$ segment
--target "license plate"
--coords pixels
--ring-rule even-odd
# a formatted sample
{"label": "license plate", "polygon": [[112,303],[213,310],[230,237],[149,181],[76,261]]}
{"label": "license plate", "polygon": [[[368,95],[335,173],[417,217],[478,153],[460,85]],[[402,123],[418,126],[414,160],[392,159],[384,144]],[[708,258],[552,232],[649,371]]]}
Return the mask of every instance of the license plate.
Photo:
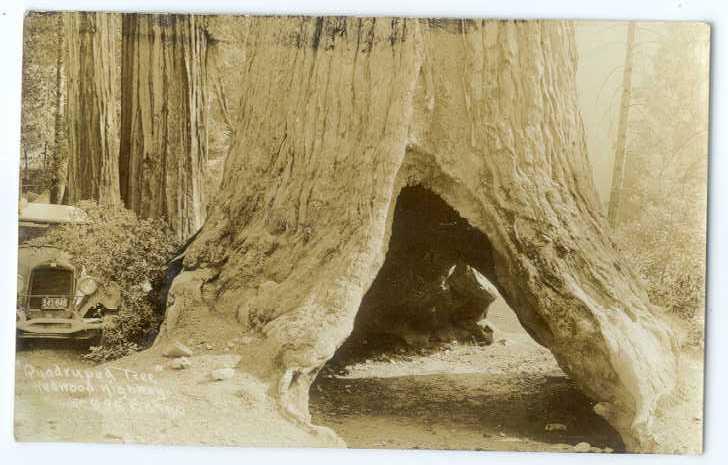
{"label": "license plate", "polygon": [[42,309],[65,309],[68,305],[68,299],[64,297],[44,297],[42,300]]}

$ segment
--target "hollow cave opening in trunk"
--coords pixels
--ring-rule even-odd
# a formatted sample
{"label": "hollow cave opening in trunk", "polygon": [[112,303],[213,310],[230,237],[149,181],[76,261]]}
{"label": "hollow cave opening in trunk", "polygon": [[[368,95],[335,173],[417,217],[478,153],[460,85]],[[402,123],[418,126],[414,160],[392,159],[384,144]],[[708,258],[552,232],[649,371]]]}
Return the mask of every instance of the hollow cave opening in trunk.
{"label": "hollow cave opening in trunk", "polygon": [[402,188],[395,207],[389,246],[384,264],[363,299],[350,336],[323,369],[310,391],[310,408],[314,422],[333,429],[352,447],[439,448],[468,448],[524,450],[571,450],[577,443],[588,442],[591,447],[621,451],[625,448],[617,432],[592,410],[594,402],[582,394],[558,366],[550,352],[530,337],[493,284],[495,273],[491,242],[436,194],[420,185]]}

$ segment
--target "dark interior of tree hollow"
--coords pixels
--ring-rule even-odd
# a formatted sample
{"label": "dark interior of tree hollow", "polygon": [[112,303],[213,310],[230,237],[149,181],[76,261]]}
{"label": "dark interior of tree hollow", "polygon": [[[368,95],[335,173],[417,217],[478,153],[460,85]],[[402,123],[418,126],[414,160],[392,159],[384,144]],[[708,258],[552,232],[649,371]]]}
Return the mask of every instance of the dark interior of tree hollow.
{"label": "dark interior of tree hollow", "polygon": [[378,348],[385,349],[400,345],[416,348],[430,348],[446,342],[459,341],[486,344],[492,342],[491,332],[482,323],[494,289],[488,281],[494,274],[491,244],[485,235],[472,226],[441,198],[430,190],[420,186],[402,188],[396,203],[388,252],[384,264],[363,300],[356,318],[353,333],[337,356],[342,357],[367,347],[367,351]]}
{"label": "dark interior of tree hollow", "polygon": [[[438,195],[421,186],[405,187],[397,198],[388,252],[382,267],[362,301],[352,333],[327,364],[312,387],[310,404],[314,422],[332,427],[353,447],[371,447],[386,444],[392,447],[418,447],[435,444],[443,448],[470,448],[472,443],[456,442],[461,438],[473,436],[480,447],[498,449],[504,447],[500,441],[510,435],[537,443],[540,451],[546,443],[577,443],[588,439],[594,445],[620,451],[625,449],[617,432],[593,412],[593,404],[561,370],[548,350],[534,342],[494,286],[494,266],[492,246],[488,238],[464,219]],[[451,434],[444,440],[437,427],[447,428]],[[421,431],[413,427],[414,423],[428,425]],[[548,450],[572,450],[553,446]]]}

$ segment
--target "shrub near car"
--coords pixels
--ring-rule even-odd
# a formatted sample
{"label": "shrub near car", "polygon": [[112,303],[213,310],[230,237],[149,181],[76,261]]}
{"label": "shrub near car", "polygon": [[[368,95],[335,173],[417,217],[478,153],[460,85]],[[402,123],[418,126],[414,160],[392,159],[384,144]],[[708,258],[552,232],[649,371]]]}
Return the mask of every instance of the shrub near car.
{"label": "shrub near car", "polygon": [[[102,336],[105,315],[118,309],[121,298],[119,286],[115,283],[103,283],[73,265],[70,254],[59,248],[47,246],[34,246],[21,243],[18,250],[18,272],[17,333],[18,339],[61,339],[95,341]],[[69,206],[27,203],[20,206],[20,239],[37,236],[55,225],[83,221],[85,216],[82,210]]]}

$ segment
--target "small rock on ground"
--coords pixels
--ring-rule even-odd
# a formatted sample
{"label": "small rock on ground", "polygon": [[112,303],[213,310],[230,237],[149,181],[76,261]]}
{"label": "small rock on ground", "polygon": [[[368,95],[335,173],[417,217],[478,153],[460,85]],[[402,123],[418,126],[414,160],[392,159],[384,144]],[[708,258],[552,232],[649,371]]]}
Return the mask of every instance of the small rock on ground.
{"label": "small rock on ground", "polygon": [[220,381],[229,379],[234,376],[235,372],[233,368],[222,368],[211,371],[211,377],[215,380]]}
{"label": "small rock on ground", "polygon": [[177,370],[185,369],[191,367],[191,363],[189,359],[186,357],[180,357],[173,359],[170,363],[170,367],[174,369],[179,369]]}
{"label": "small rock on ground", "polygon": [[256,341],[256,338],[255,338],[251,336],[245,335],[241,337],[240,336],[239,343],[243,345],[247,345],[252,343]]}
{"label": "small rock on ground", "polygon": [[176,341],[168,347],[162,354],[166,357],[172,358],[181,357],[187,357],[192,356],[192,351],[186,346],[178,341]]}
{"label": "small rock on ground", "polygon": [[577,452],[590,452],[591,450],[591,445],[587,442],[580,442],[574,446],[574,451]]}
{"label": "small rock on ground", "polygon": [[544,428],[546,432],[559,431],[567,431],[567,426],[561,423],[548,423],[550,424],[546,424],[545,428]]}

